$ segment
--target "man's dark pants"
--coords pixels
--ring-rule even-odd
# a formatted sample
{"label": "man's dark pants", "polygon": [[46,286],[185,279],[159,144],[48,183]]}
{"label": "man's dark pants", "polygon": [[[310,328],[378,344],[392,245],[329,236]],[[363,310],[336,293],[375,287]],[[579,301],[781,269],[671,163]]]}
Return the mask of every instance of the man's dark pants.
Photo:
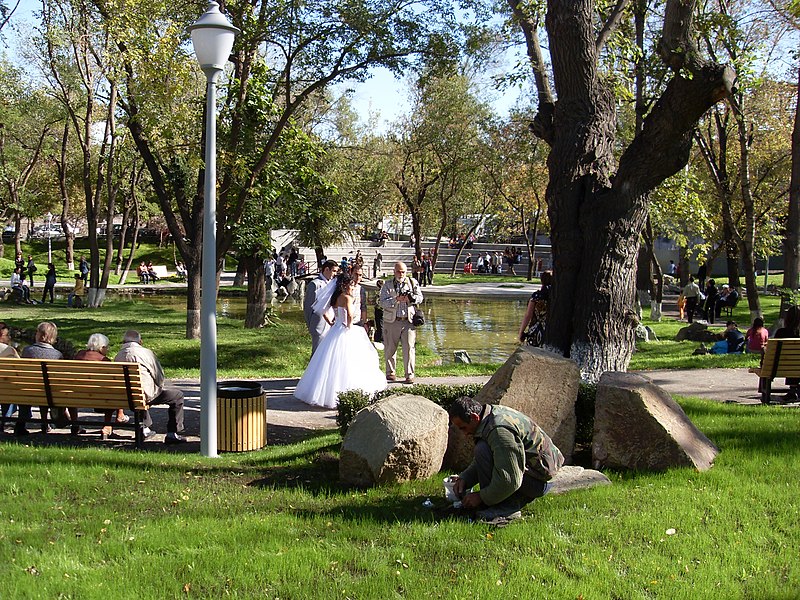
{"label": "man's dark pants", "polygon": [[688,323],[692,323],[695,310],[696,310],[698,298],[696,296],[692,297],[686,297],[686,305],[685,309]]}
{"label": "man's dark pants", "polygon": [[[169,405],[168,412],[168,416],[167,433],[178,433],[184,430],[184,417],[183,413],[184,403],[184,395],[182,391],[176,388],[165,387],[158,396],[148,403],[149,406],[165,404]],[[143,424],[148,428],[152,426],[152,420],[149,411],[146,411]]]}
{"label": "man's dark pants", "polygon": [[[531,501],[544,495],[550,489],[551,485],[547,482],[534,478],[527,470],[523,476],[521,487],[508,498],[505,502],[509,500],[516,501],[520,508]],[[494,464],[492,452],[487,442],[483,440],[479,440],[476,444],[474,454],[475,463],[478,471],[478,478],[481,489],[488,487],[492,478]]]}

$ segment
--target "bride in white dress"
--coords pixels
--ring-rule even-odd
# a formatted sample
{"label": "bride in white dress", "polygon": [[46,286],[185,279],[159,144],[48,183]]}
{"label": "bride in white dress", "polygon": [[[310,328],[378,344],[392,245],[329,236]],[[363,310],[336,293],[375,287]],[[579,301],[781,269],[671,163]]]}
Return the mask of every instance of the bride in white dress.
{"label": "bride in white dress", "polygon": [[334,409],[338,403],[337,397],[339,392],[359,389],[369,395],[386,388],[386,378],[379,365],[379,357],[363,326],[352,326],[353,316],[353,294],[355,283],[349,274],[341,274],[319,292],[313,310],[323,315],[333,325],[320,343],[296,388],[294,396],[307,404]]}

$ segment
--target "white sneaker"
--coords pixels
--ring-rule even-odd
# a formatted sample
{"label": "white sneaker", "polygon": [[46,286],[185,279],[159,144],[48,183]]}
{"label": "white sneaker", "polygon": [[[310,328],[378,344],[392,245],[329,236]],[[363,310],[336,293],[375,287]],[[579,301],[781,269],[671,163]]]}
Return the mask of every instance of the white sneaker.
{"label": "white sneaker", "polygon": [[148,439],[156,435],[157,432],[147,427],[144,427],[142,431],[143,431],[143,435],[144,439]]}

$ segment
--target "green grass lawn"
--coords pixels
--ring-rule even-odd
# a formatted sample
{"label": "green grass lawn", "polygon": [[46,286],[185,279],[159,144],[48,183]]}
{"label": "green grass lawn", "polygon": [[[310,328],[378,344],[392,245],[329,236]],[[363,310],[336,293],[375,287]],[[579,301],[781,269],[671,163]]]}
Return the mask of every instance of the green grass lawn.
{"label": "green grass lawn", "polygon": [[[684,341],[678,342],[674,338],[682,328],[687,327],[688,323],[679,321],[669,316],[658,322],[645,318],[642,323],[652,328],[658,338],[658,342],[639,342],[629,366],[630,370],[730,368],[758,366],[759,358],[755,355],[744,354],[692,356],[693,351],[701,346],[699,342]],[[777,320],[780,308],[780,297],[760,295],[759,297],[764,320],[768,327]],[[745,298],[734,309],[731,319],[735,320],[743,334],[750,326],[749,309]],[[711,329],[719,333],[723,332],[725,323],[729,317],[723,316]],[[643,315],[650,314],[646,308]]]}
{"label": "green grass lawn", "polygon": [[429,480],[365,490],[349,489],[338,484],[338,434],[324,434],[293,445],[213,459],[169,452],[27,446],[0,439],[0,586],[4,598],[310,598],[321,599],[366,598],[589,598],[795,598],[800,596],[800,527],[800,463],[797,459],[798,420],[796,411],[773,407],[726,405],[695,399],[681,400],[689,416],[722,450],[713,468],[704,474],[681,468],[664,473],[608,473],[614,485],[540,499],[527,507],[524,520],[502,529],[459,521],[436,521],[422,503],[428,497],[443,506],[441,474]]}

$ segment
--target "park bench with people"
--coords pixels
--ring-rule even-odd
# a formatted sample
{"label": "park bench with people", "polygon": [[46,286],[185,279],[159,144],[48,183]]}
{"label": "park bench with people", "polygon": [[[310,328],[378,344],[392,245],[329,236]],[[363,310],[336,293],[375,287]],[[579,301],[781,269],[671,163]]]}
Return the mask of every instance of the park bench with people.
{"label": "park bench with people", "polygon": [[[136,446],[141,447],[144,441],[143,422],[144,412],[147,408],[140,378],[139,365],[135,363],[71,360],[17,359],[7,358],[0,361],[0,403],[9,404],[49,407],[52,415],[57,412],[53,409],[74,408],[93,409],[102,411],[124,409],[133,410],[134,417],[129,424],[113,423],[114,428],[134,429]],[[81,420],[81,425],[109,425],[101,420]],[[30,420],[41,423],[41,419]]]}
{"label": "park bench with people", "polygon": [[760,379],[759,390],[761,394],[761,403],[766,404],[770,403],[773,380],[780,377],[789,378],[800,378],[800,338],[774,338],[768,340],[760,368],[751,368],[750,372],[756,374]]}

